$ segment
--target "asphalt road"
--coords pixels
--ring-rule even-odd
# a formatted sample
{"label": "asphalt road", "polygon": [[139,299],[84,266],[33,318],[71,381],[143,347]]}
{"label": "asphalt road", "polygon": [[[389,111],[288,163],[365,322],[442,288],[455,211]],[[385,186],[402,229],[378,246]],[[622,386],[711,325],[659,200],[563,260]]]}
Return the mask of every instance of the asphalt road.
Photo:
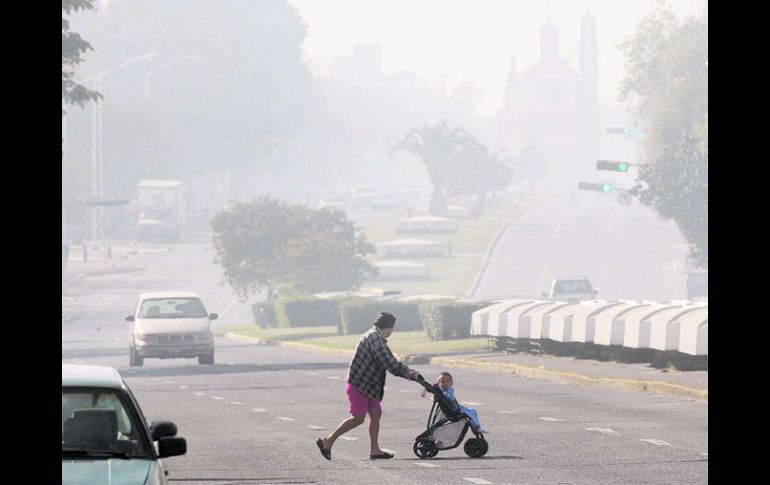
{"label": "asphalt road", "polygon": [[552,278],[565,275],[587,276],[599,292],[598,297],[605,299],[644,299],[661,301],[686,298],[686,276],[684,270],[684,261],[687,251],[686,243],[672,223],[661,221],[652,210],[641,205],[634,199],[632,206],[618,205],[616,195],[581,191],[575,191],[575,202],[567,195],[527,212],[513,221],[501,235],[473,296],[479,297],[508,296],[541,297],[542,292],[547,291]]}
{"label": "asphalt road", "polygon": [[[343,381],[348,361],[341,358],[217,339],[216,365],[200,366],[195,359],[146,360],[144,368],[128,368],[127,325],[123,319],[141,291],[177,288],[199,291],[210,311],[224,313],[223,320],[234,317],[239,308],[226,286],[218,286],[219,274],[211,262],[214,253],[202,244],[180,244],[169,251],[138,253],[132,263],[147,269],[141,272],[90,277],[62,290],[62,313],[69,316],[62,328],[62,362],[116,366],[132,387],[149,420],[167,419],[176,422],[188,443],[187,455],[168,459],[172,483],[200,485],[270,483],[377,484],[518,484],[522,483],[639,484],[683,484],[708,483],[708,405],[704,402],[642,393],[586,388],[493,373],[453,369],[458,398],[478,410],[482,423],[490,430],[488,455],[481,459],[467,458],[460,448],[440,453],[435,459],[419,460],[412,454],[413,439],[424,429],[430,405],[416,384],[389,375],[380,440],[382,447],[397,454],[393,461],[368,460],[368,435],[364,425],[336,442],[331,463],[321,458],[314,439],[331,431],[348,413]],[[443,369],[430,366],[415,366],[429,379]]]}

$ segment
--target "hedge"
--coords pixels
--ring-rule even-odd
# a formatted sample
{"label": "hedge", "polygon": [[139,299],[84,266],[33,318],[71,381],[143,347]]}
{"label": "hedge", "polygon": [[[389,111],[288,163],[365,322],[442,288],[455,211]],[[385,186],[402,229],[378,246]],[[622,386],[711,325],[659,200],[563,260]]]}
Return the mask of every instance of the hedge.
{"label": "hedge", "polygon": [[273,304],[275,311],[275,317],[278,327],[313,327],[338,325],[339,319],[339,306],[342,300],[341,298],[331,298],[323,299],[311,296],[301,296],[297,297],[289,297],[276,299]]}
{"label": "hedge", "polygon": [[420,317],[427,335],[432,340],[441,340],[470,338],[471,314],[480,309],[489,306],[489,302],[480,302],[468,303],[445,301],[422,303],[419,307]]}
{"label": "hedge", "polygon": [[339,315],[338,334],[356,334],[363,333],[371,327],[379,312],[383,311],[392,313],[397,317],[396,328],[400,331],[410,331],[423,329],[418,308],[421,303],[420,301],[410,302],[389,301],[355,298],[344,301],[339,308]]}

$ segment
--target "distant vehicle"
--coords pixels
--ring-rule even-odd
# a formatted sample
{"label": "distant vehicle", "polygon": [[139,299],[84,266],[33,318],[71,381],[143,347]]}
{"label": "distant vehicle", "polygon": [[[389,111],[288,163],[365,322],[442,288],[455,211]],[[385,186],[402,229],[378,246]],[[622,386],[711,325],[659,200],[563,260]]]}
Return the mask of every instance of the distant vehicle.
{"label": "distant vehicle", "polygon": [[116,370],[110,367],[62,364],[62,485],[114,483],[145,485],[168,485],[167,471],[162,458],[183,455],[187,452],[186,439],[176,436],[178,427],[171,421],[155,421],[149,425],[129,387]]}
{"label": "distant vehicle", "polygon": [[367,186],[357,186],[354,190],[351,204],[353,208],[371,208],[376,195],[371,187]]}
{"label": "distant vehicle", "polygon": [[704,299],[708,298],[708,272],[700,272],[698,273],[692,273],[687,275],[687,297],[689,300]]}
{"label": "distant vehicle", "polygon": [[178,241],[185,224],[186,215],[183,188],[183,182],[176,180],[141,180],[138,184],[136,190],[137,209],[140,215],[137,225],[137,237],[143,241]]}
{"label": "distant vehicle", "polygon": [[208,314],[198,294],[191,292],[174,291],[141,294],[133,314],[127,316],[126,321],[130,322],[129,337],[130,366],[142,366],[145,358],[198,358],[199,364],[214,364],[214,341],[210,322],[219,316],[215,313]]}
{"label": "distant vehicle", "polygon": [[564,276],[553,279],[548,293],[543,293],[544,297],[554,300],[575,301],[591,300],[595,298],[598,292],[597,290],[594,290],[590,281],[587,277],[579,276]]}

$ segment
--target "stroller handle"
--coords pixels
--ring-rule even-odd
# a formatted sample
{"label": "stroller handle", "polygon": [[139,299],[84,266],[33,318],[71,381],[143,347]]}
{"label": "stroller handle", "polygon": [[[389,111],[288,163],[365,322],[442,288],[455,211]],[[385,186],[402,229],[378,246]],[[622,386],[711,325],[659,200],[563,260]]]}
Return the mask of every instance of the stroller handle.
{"label": "stroller handle", "polygon": [[440,392],[439,388],[436,386],[426,381],[423,376],[418,373],[415,379],[416,383],[417,382],[427,390],[430,392]]}

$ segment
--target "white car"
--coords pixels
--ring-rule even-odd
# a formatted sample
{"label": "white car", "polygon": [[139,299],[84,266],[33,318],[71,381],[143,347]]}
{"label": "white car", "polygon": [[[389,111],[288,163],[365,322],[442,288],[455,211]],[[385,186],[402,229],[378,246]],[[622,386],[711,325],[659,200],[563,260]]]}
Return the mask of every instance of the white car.
{"label": "white car", "polygon": [[62,485],[107,484],[168,485],[167,471],[161,458],[186,454],[186,439],[176,436],[177,428],[173,422],[158,421],[148,424],[130,388],[114,368],[99,366],[62,364]]}
{"label": "white car", "polygon": [[544,297],[554,300],[571,301],[593,300],[599,292],[593,288],[591,282],[587,277],[581,276],[561,276],[553,279],[548,293],[543,293]]}
{"label": "white car", "polygon": [[214,364],[214,341],[210,322],[219,316],[215,313],[208,314],[198,294],[192,292],[174,291],[172,292],[141,293],[133,314],[127,316],[126,320],[130,323],[129,336],[130,366],[142,366],[145,358],[192,358],[197,357],[200,364]]}

